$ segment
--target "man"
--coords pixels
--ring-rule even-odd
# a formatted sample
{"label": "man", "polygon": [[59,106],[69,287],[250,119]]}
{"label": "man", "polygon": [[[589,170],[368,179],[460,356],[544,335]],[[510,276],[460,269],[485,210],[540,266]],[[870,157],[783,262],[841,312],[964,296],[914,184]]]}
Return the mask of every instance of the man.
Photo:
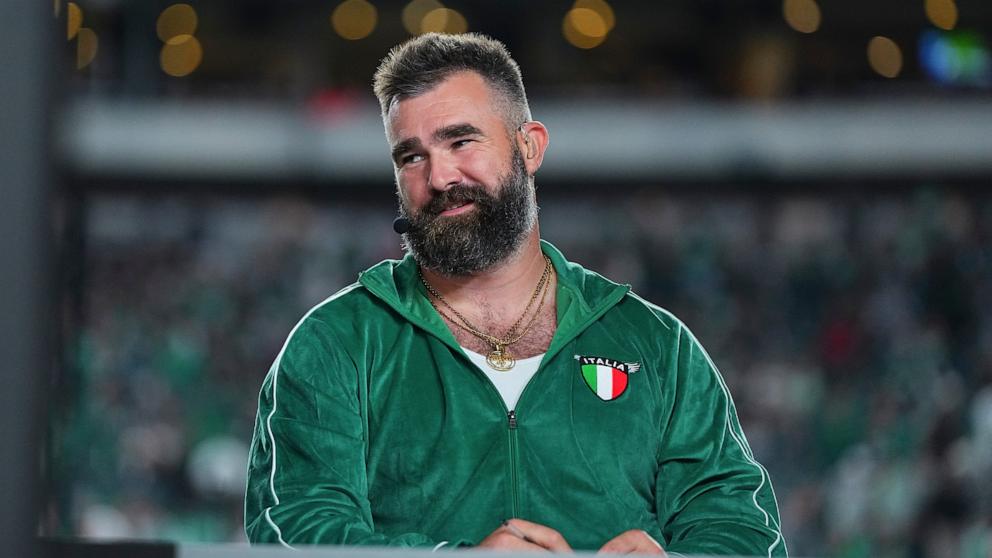
{"label": "man", "polygon": [[704,350],[680,321],[621,286],[568,261],[539,235],[534,180],[548,145],[548,129],[531,118],[518,67],[500,43],[478,35],[449,36],[428,33],[393,49],[378,68],[374,82],[394,163],[407,256],[401,261],[385,261],[362,273],[358,281],[313,308],[293,330],[263,384],[250,460],[245,522],[250,541],[307,544],[440,546],[540,550],[599,549],[607,552],[785,555],[776,502],[766,471],[752,457],[725,384]]}

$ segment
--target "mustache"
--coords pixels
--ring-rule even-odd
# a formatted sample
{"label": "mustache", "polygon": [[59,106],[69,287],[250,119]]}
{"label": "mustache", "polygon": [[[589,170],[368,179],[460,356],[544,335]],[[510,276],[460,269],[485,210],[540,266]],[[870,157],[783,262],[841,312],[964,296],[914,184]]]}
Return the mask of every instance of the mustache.
{"label": "mustache", "polygon": [[420,217],[435,217],[453,204],[461,204],[473,202],[483,205],[488,204],[493,200],[493,196],[489,194],[483,186],[476,184],[464,184],[466,185],[457,186],[445,191],[437,193],[420,211]]}

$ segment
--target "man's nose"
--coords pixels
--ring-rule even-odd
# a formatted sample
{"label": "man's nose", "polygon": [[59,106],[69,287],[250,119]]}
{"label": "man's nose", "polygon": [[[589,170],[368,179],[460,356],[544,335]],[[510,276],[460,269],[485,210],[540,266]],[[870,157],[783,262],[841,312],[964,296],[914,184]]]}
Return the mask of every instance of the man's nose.
{"label": "man's nose", "polygon": [[459,184],[463,181],[463,176],[461,172],[456,158],[445,154],[439,154],[431,157],[429,170],[428,183],[431,188],[440,191],[445,191]]}

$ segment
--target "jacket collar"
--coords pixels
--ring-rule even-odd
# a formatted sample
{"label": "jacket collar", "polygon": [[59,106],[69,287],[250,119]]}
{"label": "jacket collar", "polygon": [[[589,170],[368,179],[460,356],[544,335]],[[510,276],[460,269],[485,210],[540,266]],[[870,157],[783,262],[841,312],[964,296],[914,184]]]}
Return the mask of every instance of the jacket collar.
{"label": "jacket collar", "polygon": [[[618,284],[565,259],[561,252],[549,242],[541,240],[541,250],[550,258],[558,277],[557,298],[558,327],[544,360],[547,360],[623,298],[630,289],[629,285]],[[437,337],[457,351],[462,351],[454,336],[428,300],[426,290],[420,281],[415,260],[408,254],[401,260],[386,260],[359,274],[359,283],[410,322]]]}

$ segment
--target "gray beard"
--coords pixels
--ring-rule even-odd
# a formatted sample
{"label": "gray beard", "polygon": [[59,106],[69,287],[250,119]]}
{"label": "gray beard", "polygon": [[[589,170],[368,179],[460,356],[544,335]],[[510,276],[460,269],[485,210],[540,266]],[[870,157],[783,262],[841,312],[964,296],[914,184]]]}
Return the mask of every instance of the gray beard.
{"label": "gray beard", "polygon": [[[514,146],[509,174],[500,178],[499,190],[492,196],[483,185],[475,184],[462,184],[437,194],[418,212],[412,212],[400,196],[400,214],[410,220],[411,228],[403,237],[403,246],[421,266],[445,276],[465,276],[485,271],[510,258],[519,248],[536,223],[538,210],[520,150]],[[474,202],[476,207],[468,213],[451,217],[437,217],[450,202]]]}

